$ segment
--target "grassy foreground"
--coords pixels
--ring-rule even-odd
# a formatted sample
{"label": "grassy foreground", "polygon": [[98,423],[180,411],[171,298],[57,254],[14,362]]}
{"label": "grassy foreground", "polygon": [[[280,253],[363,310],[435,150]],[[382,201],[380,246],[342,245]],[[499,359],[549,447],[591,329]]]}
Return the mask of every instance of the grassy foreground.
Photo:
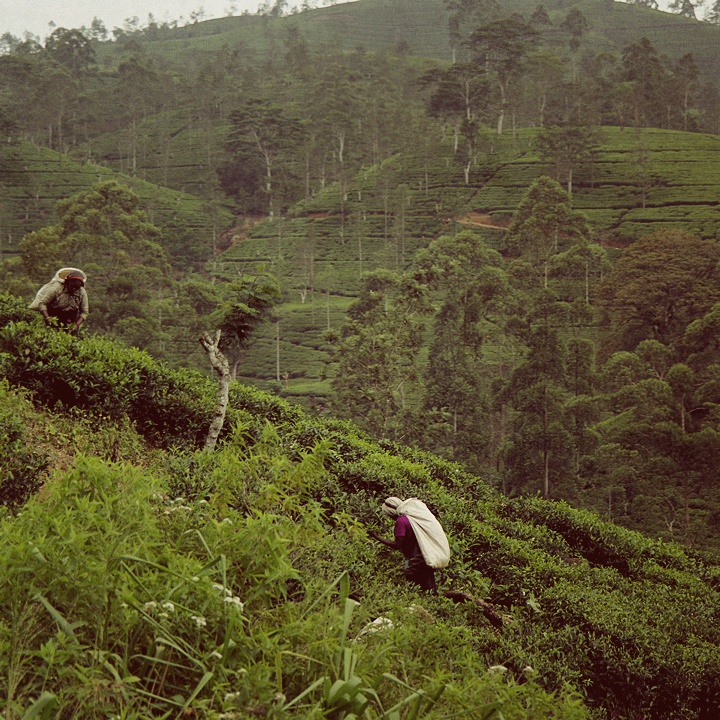
{"label": "grassy foreground", "polygon": [[[4,510],[0,531],[0,706],[5,718],[295,717],[436,718],[708,718],[717,717],[720,679],[719,566],[679,546],[659,543],[558,503],[502,496],[460,468],[418,451],[370,442],[349,425],[316,420],[278,399],[250,388],[235,387],[227,431],[221,449],[210,455],[196,449],[212,414],[214,384],[199,375],[171,371],[145,354],[96,337],[78,338],[48,331],[7,295],[0,304],[0,479]],[[390,533],[377,508],[387,494],[422,497],[435,510],[451,540],[454,561],[440,577],[441,589],[462,592],[492,603],[504,622],[493,624],[478,605],[419,595],[403,581],[399,557],[367,538],[366,523]]]}

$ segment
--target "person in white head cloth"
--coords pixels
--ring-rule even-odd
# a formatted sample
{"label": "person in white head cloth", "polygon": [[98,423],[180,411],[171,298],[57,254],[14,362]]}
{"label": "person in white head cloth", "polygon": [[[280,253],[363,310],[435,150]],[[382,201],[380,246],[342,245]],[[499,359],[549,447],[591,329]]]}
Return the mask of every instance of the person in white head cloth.
{"label": "person in white head cloth", "polygon": [[63,268],[58,270],[52,280],[41,288],[37,293],[35,298],[29,307],[41,313],[47,325],[51,325],[54,317],[63,326],[68,327],[72,330],[77,331],[88,316],[89,309],[87,292],[84,287],[87,279],[86,273],[76,268]]}
{"label": "person in white head cloth", "polygon": [[370,536],[387,546],[401,551],[405,557],[405,575],[408,580],[419,585],[422,590],[436,594],[437,592],[434,570],[447,567],[450,557],[450,550],[448,541],[442,526],[423,502],[413,497],[404,501],[396,497],[389,497],[384,502],[381,509],[384,514],[395,519],[394,540],[385,539],[373,530],[369,531]]}

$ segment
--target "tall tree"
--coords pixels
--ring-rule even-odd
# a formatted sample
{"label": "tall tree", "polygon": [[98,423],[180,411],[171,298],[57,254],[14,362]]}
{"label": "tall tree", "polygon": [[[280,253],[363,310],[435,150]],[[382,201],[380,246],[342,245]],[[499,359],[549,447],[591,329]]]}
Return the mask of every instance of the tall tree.
{"label": "tall tree", "polygon": [[620,79],[629,83],[632,91],[633,115],[633,120],[636,127],[651,125],[661,126],[665,117],[664,111],[666,107],[665,96],[668,78],[663,62],[653,44],[644,36],[640,41],[624,48],[622,52],[622,71]]}
{"label": "tall tree", "polygon": [[678,343],[689,324],[703,316],[720,298],[720,248],[717,243],[702,239],[679,230],[668,230],[651,233],[627,248],[603,283],[600,296],[605,316],[606,328],[605,347],[612,349],[632,350],[640,341],[647,339],[656,340],[664,344]]}
{"label": "tall tree", "polygon": [[544,498],[569,496],[573,495],[573,459],[575,455],[572,436],[567,427],[565,403],[568,398],[567,349],[563,336],[567,315],[567,305],[558,302],[552,291],[544,290],[529,306],[526,319],[517,319],[514,325],[515,331],[527,345],[527,353],[507,382],[499,397],[510,404],[514,411],[509,438],[504,451],[510,492],[541,492]]}
{"label": "tall tree", "polygon": [[339,415],[352,418],[363,428],[377,437],[402,438],[409,397],[413,396],[413,386],[418,380],[417,358],[422,343],[423,317],[429,310],[425,288],[410,278],[404,278],[388,271],[377,271],[363,276],[359,299],[349,308],[347,321],[341,331],[336,352],[339,367],[332,383],[334,393],[332,406]]}
{"label": "tall tree", "polygon": [[259,193],[264,197],[264,209],[272,218],[278,210],[277,201],[281,176],[277,168],[282,164],[288,175],[292,174],[293,151],[299,146],[303,132],[301,121],[297,118],[289,115],[280,107],[262,99],[249,99],[230,115],[231,127],[225,147],[233,156],[231,161],[217,171],[225,191],[240,197],[245,193],[251,197]]}
{"label": "tall tree", "polygon": [[537,145],[538,151],[543,158],[552,161],[555,169],[556,177],[559,181],[562,176],[566,178],[568,196],[572,198],[574,170],[580,165],[588,161],[599,146],[602,137],[598,130],[588,127],[567,126],[563,127],[555,126],[548,128],[543,128],[537,136]]}
{"label": "tall tree", "polygon": [[429,423],[425,444],[435,451],[466,464],[476,470],[486,465],[495,452],[491,439],[491,426],[489,422],[491,398],[489,363],[484,351],[488,338],[497,339],[503,307],[510,293],[509,282],[502,267],[503,261],[497,252],[486,247],[481,237],[469,231],[464,231],[455,236],[442,236],[417,255],[414,272],[430,288],[440,305],[435,315],[425,376],[424,409],[433,420]]}
{"label": "tall tree", "polygon": [[539,32],[528,24],[518,14],[512,16],[480,26],[473,32],[469,40],[469,45],[473,53],[473,61],[481,68],[485,68],[495,76],[500,98],[497,125],[497,134],[503,134],[504,122],[510,99],[509,94],[512,87],[525,70],[525,58],[539,43]]}
{"label": "tall tree", "polygon": [[572,210],[569,197],[557,182],[544,175],[534,182],[516,211],[506,236],[507,247],[510,255],[530,262],[534,272],[539,277],[541,286],[545,289],[549,289],[552,258],[575,245],[585,242],[588,232],[587,221],[581,213]]}
{"label": "tall tree", "polygon": [[74,29],[69,30],[61,27],[55,29],[47,39],[45,43],[45,48],[52,57],[69,71],[76,80],[87,74],[95,66],[95,51],[90,41],[80,30]]}

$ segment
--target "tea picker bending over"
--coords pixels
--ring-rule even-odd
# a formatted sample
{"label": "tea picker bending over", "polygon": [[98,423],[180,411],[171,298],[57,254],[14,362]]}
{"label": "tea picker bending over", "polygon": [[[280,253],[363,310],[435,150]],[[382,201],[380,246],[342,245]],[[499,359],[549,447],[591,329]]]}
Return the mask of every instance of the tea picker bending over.
{"label": "tea picker bending over", "polygon": [[408,580],[419,585],[422,590],[436,594],[437,588],[433,569],[444,568],[449,563],[450,551],[446,536],[440,524],[424,503],[414,497],[404,501],[395,497],[389,497],[384,502],[381,509],[384,514],[395,519],[394,540],[385,539],[373,530],[369,531],[370,536],[387,546],[401,551],[406,558],[405,575]]}
{"label": "tea picker bending over", "polygon": [[88,316],[89,311],[88,298],[84,285],[87,279],[86,274],[81,270],[74,268],[63,268],[58,270],[53,279],[39,290],[34,300],[29,307],[41,313],[47,326],[53,324],[51,318],[55,318],[61,325],[77,331]]}

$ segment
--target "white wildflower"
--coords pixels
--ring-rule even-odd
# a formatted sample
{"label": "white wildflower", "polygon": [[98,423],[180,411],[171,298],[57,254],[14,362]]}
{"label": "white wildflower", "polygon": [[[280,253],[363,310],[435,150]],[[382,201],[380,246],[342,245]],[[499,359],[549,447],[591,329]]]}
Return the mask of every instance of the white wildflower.
{"label": "white wildflower", "polygon": [[200,581],[200,579],[198,576],[194,576],[192,577],[191,578],[191,582],[196,583]]}
{"label": "white wildflower", "polygon": [[243,611],[244,605],[240,598],[236,596],[231,597],[225,597],[224,602],[235,605],[241,613]]}
{"label": "white wildflower", "polygon": [[168,618],[169,616],[167,613],[163,612],[162,612],[158,614],[158,617],[164,619],[164,618]]}
{"label": "white wildflower", "polygon": [[153,601],[149,601],[151,602],[146,602],[143,608],[144,612],[149,613],[153,611],[157,606],[157,603]]}
{"label": "white wildflower", "polygon": [[190,618],[196,623],[197,627],[206,627],[207,625],[207,621],[204,617],[200,616],[196,616],[194,615]]}
{"label": "white wildflower", "polygon": [[238,692],[231,692],[226,694],[224,697],[224,701],[226,702],[230,702],[240,697],[240,693]]}
{"label": "white wildflower", "polygon": [[503,674],[507,672],[507,668],[505,666],[501,665],[495,665],[488,668],[488,672],[494,674]]}
{"label": "white wildflower", "polygon": [[162,603],[161,607],[171,613],[174,612],[175,608],[174,604],[170,601],[166,601]]}

